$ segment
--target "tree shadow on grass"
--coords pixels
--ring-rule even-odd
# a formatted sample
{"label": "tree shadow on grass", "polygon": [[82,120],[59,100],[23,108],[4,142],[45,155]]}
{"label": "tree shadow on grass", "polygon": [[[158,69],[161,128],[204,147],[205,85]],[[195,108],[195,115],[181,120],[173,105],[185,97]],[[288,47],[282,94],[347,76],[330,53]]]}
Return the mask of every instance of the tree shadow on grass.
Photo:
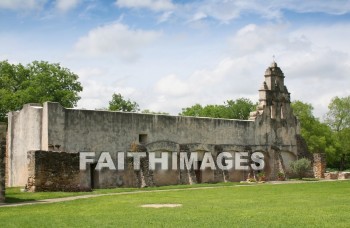
{"label": "tree shadow on grass", "polygon": [[31,198],[27,199],[12,197],[6,197],[5,199],[5,203],[21,203],[26,202],[37,201],[37,199],[29,199]]}

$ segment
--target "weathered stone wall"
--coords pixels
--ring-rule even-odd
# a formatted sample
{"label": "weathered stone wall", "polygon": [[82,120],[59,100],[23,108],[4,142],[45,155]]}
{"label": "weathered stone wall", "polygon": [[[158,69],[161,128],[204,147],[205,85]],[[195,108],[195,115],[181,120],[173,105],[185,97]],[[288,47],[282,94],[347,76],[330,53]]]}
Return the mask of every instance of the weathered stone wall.
{"label": "weathered stone wall", "polygon": [[[175,152],[172,148],[159,142],[172,142],[179,147],[176,151],[201,152],[210,152],[216,157],[215,146],[223,145],[224,152],[242,152],[249,148],[249,152],[261,151],[271,158],[265,162],[269,167],[269,179],[274,179],[281,169],[275,162],[275,156],[272,147],[278,148],[280,154],[288,153],[296,157],[297,151],[296,139],[295,135],[299,131],[295,117],[279,120],[271,120],[269,109],[265,110],[266,115],[258,116],[255,121],[244,121],[224,119],[198,118],[190,117],[155,115],[115,112],[66,109],[57,103],[45,103],[43,108],[26,105],[22,111],[13,113],[10,118],[12,123],[11,140],[9,147],[10,162],[9,171],[10,186],[24,186],[28,180],[28,160],[23,158],[23,151],[32,150],[59,150],[74,153],[86,151],[92,151],[97,153],[97,157],[103,150],[115,154],[121,151],[125,152],[130,151],[130,145],[142,143],[139,140],[140,135],[147,135],[146,147],[150,147],[147,151],[163,151]],[[161,171],[153,172],[154,178],[160,185],[167,184],[175,184],[179,174],[179,183],[196,183],[195,172],[191,170],[179,172]],[[201,173],[203,182],[215,182],[220,179],[218,175],[228,181],[236,181],[245,180],[248,173],[232,171],[218,173],[211,170],[206,170]],[[98,173],[99,179],[95,186],[104,187],[116,187],[116,179],[123,178],[123,182],[133,174],[129,172],[122,172],[102,171]],[[23,118],[24,114],[28,114],[29,122],[33,120],[38,126],[33,126],[24,122]],[[32,141],[30,134],[33,130],[37,138]],[[141,170],[137,176],[144,176],[149,174]],[[293,156],[285,156],[288,161],[293,159]],[[138,177],[128,184],[135,185],[134,180],[139,180]],[[23,139],[24,144],[18,145]],[[27,135],[30,140],[24,140]]]}
{"label": "weathered stone wall", "polygon": [[324,174],[324,178],[328,180],[337,180],[335,179],[343,180],[350,179],[350,172],[327,172],[325,173]]}
{"label": "weathered stone wall", "polygon": [[[79,154],[75,153],[71,153],[47,151],[32,151],[28,152],[29,175],[26,187],[27,191],[79,191],[88,190],[92,188],[133,187],[147,187],[167,185],[222,182],[233,181],[239,181],[247,177],[250,171],[232,170],[226,171],[205,169],[207,170],[197,170],[191,169],[180,170],[179,166],[180,162],[180,152],[186,152],[188,157],[191,156],[191,150],[198,148],[211,150],[214,149],[211,153],[214,159],[225,149],[229,150],[235,147],[234,145],[221,145],[221,146],[189,144],[175,145],[171,142],[158,142],[165,148],[170,149],[166,145],[174,147],[175,152],[170,152],[168,170],[160,170],[156,165],[156,170],[150,170],[149,163],[149,153],[147,149],[152,150],[155,145],[150,145],[148,148],[142,145],[136,145],[134,152],[145,152],[147,156],[140,159],[140,169],[136,170],[134,166],[134,162],[132,158],[125,158],[125,166],[124,170],[120,170],[112,171],[105,169],[99,171],[94,170],[96,161],[87,166],[87,171],[79,171],[79,165],[78,158]],[[113,161],[118,164],[118,155],[112,154]],[[176,170],[172,168],[173,158],[176,160]],[[199,155],[199,160],[203,160],[203,156]]]}
{"label": "weathered stone wall", "polygon": [[[47,151],[54,150],[77,154],[84,151],[96,152],[98,156],[102,151],[110,152],[114,160],[118,151],[129,152],[131,145],[144,145],[145,152],[202,152],[200,153],[211,152],[214,158],[221,151],[233,153],[245,151],[251,153],[259,151],[265,155],[266,171],[269,179],[276,179],[276,174],[282,170],[286,169],[285,165],[296,158],[300,154],[297,135],[301,133],[299,124],[290,107],[290,95],[284,84],[284,75],[275,62],[265,71],[265,81],[259,92],[259,106],[248,121],[239,120],[144,114],[119,112],[67,109],[57,103],[47,102],[42,107],[37,105],[25,105],[21,111],[9,113],[9,125],[8,160],[9,186],[24,186],[28,180],[28,173],[27,150],[40,150]],[[249,171],[239,172],[233,171],[221,172],[210,170],[204,170],[201,174],[193,170],[175,171],[149,171],[146,166],[148,158],[141,160],[143,169],[136,173],[131,171],[132,165],[128,163],[128,170],[115,172],[103,170],[92,174],[97,178],[93,185],[98,187],[131,186],[152,186],[158,183],[162,185],[180,183],[189,184],[198,182],[196,176],[200,175],[203,182],[230,181],[246,180]],[[89,182],[91,177],[85,177]]]}
{"label": "weathered stone wall", "polygon": [[325,179],[329,180],[333,180],[338,179],[339,173],[337,172],[328,172],[324,174]]}
{"label": "weathered stone wall", "polygon": [[9,113],[8,118],[8,152],[7,156],[8,182],[8,186],[24,186],[27,181],[28,173],[27,152],[31,150],[41,150],[42,130],[42,114],[43,110],[40,104],[26,104],[21,111],[13,112]]}
{"label": "weathered stone wall", "polygon": [[338,176],[338,179],[341,180],[350,179],[350,172],[340,172]]}
{"label": "weathered stone wall", "polygon": [[28,151],[28,178],[26,188],[29,191],[91,191],[90,185],[88,178],[87,171],[79,171],[79,154],[77,153],[54,152],[50,151]]}
{"label": "weathered stone wall", "polygon": [[66,109],[57,103],[44,103],[44,112],[48,112],[48,144],[56,145],[60,145],[62,151],[76,152],[83,151],[126,151],[132,143],[139,143],[139,134],[147,135],[147,143],[159,141],[172,141],[180,144],[187,143],[217,144],[234,143],[239,145],[254,144],[254,121],[242,121],[223,119],[184,117],[180,116],[157,115],[117,112],[99,111]]}
{"label": "weathered stone wall", "polygon": [[201,118],[131,113],[100,111],[65,109],[60,104],[47,102],[43,108],[37,106],[25,105],[21,111],[10,113],[9,118],[9,132],[10,136],[9,147],[9,186],[24,186],[27,181],[27,161],[25,153],[30,150],[43,150],[48,151],[53,148],[72,153],[76,153],[82,151],[90,151],[97,152],[107,151],[113,153],[120,151],[129,151],[131,143],[139,143],[140,134],[147,135],[147,143],[162,141],[173,141],[179,144],[195,143],[202,144],[220,144],[255,145],[254,121],[243,121],[223,119]]}
{"label": "weathered stone wall", "polygon": [[317,178],[324,178],[324,174],[326,171],[326,154],[322,153],[314,153],[313,156],[313,167],[314,177]]}

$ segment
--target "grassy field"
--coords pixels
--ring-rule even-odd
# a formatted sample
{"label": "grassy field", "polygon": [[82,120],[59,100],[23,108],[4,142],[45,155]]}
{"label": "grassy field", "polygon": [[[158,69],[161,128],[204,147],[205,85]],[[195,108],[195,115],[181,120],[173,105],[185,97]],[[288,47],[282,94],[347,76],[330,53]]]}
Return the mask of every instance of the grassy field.
{"label": "grassy field", "polygon": [[34,192],[36,193],[28,192],[21,192],[21,187],[6,188],[6,203],[16,203],[34,201],[46,199],[59,198],[69,197],[73,196],[86,195],[105,194],[126,192],[145,191],[159,190],[182,189],[188,189],[202,187],[212,187],[231,186],[240,185],[240,183],[234,182],[229,182],[225,183],[207,184],[185,185],[162,186],[160,187],[150,187],[141,189],[137,188],[125,188],[103,189],[96,189],[91,192]]}
{"label": "grassy field", "polygon": [[[311,182],[299,184],[272,185],[268,184],[245,186],[225,186],[209,189],[187,189],[180,191],[158,192],[147,192],[135,194],[107,196],[50,204],[32,205],[9,208],[0,208],[0,227],[91,227],[190,227],[196,226],[213,227],[301,227],[350,227],[350,181],[340,181],[338,182]],[[144,204],[154,204],[157,203],[174,203],[184,205],[179,208],[140,208]]]}

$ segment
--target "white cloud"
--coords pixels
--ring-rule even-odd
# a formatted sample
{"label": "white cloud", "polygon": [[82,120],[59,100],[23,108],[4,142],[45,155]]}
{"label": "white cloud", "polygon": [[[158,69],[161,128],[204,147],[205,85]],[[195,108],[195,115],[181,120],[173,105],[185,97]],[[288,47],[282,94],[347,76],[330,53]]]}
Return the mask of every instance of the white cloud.
{"label": "white cloud", "polygon": [[307,37],[309,40],[313,40],[316,45],[321,48],[328,48],[334,50],[342,50],[345,52],[350,52],[350,47],[348,44],[348,37],[350,37],[350,23],[338,23],[330,25],[316,25],[304,27],[301,27],[290,33],[294,36],[300,36]]}
{"label": "white cloud", "polygon": [[[120,92],[125,96],[136,101],[144,108],[176,114],[183,108],[197,103],[206,104],[222,103],[225,99],[235,99],[239,97],[248,97],[256,100],[265,69],[272,60],[272,55],[276,55],[276,60],[286,75],[286,83],[293,99],[299,99],[313,104],[317,115],[321,116],[327,108],[328,103],[333,96],[345,96],[350,94],[350,47],[349,43],[350,27],[345,16],[335,17],[323,24],[327,18],[323,14],[339,15],[350,12],[350,1],[317,1],[291,0],[281,1],[269,0],[261,1],[231,0],[217,1],[213,0],[193,1],[180,1],[124,0],[114,1],[117,6],[150,10],[155,12],[124,11],[117,22],[95,28],[76,40],[74,51],[76,58],[65,59],[66,48],[73,36],[79,33],[79,28],[71,25],[70,29],[77,29],[67,35],[66,42],[57,42],[56,46],[52,47],[53,40],[37,32],[41,39],[36,39],[36,34],[30,32],[30,26],[23,30],[21,26],[13,30],[4,30],[0,36],[2,58],[14,59],[19,62],[30,61],[34,58],[49,60],[53,58],[58,62],[65,61],[73,66],[87,65],[92,67],[77,72],[85,88],[79,105],[88,108],[105,107],[113,92]],[[15,10],[37,10],[54,15],[47,23],[47,27],[51,27],[58,9],[63,11],[72,9],[78,4],[78,0],[0,0],[0,8]],[[94,10],[89,19],[94,23],[102,22],[110,16],[93,18],[107,6],[101,1],[92,1],[84,2],[80,0],[81,4],[89,5],[85,10]],[[159,23],[169,22],[169,25],[153,25],[157,28],[163,27],[170,34],[156,43],[163,34],[155,29],[145,29],[126,25],[127,21],[137,26],[152,26],[149,20],[155,20]],[[296,12],[322,12],[313,18],[314,14],[304,15],[309,17],[308,23],[302,23]],[[191,22],[189,27],[204,25],[206,29],[198,32],[183,27],[184,23]],[[134,61],[141,56],[148,56],[133,64],[124,64],[115,60]],[[229,26],[218,25],[212,22],[228,23],[234,20],[241,20]],[[289,23],[284,20],[285,11],[295,12],[288,16]],[[33,40],[47,41],[33,46]],[[238,26],[250,19],[249,23],[237,30]],[[17,17],[18,22],[27,22],[21,17]],[[231,29],[232,33],[230,37],[224,37]],[[124,82],[115,77],[127,78]],[[19,36],[15,30],[22,29]],[[134,20],[135,15],[140,17]],[[259,23],[255,21],[260,17]]]}
{"label": "white cloud", "polygon": [[310,48],[310,41],[302,34],[297,34],[291,35],[286,24],[277,24],[262,26],[258,26],[255,24],[249,24],[238,30],[234,36],[229,39],[230,46],[233,54],[237,56],[249,54],[257,52],[265,51],[268,49],[272,50],[271,56],[277,52],[282,52],[288,50],[298,51],[299,50],[305,50]]}
{"label": "white cloud", "polygon": [[[182,108],[190,106],[196,103],[204,104],[221,104],[228,99],[236,99],[240,97],[247,97],[257,102],[259,88],[264,79],[264,72],[271,62],[274,53],[278,63],[286,77],[286,84],[293,100],[299,99],[314,104],[316,116],[322,117],[327,110],[327,106],[332,97],[349,95],[350,73],[350,59],[349,55],[350,47],[342,45],[346,43],[347,35],[341,31],[350,31],[349,25],[327,27],[306,27],[295,30],[284,24],[258,26],[254,24],[248,24],[233,34],[228,43],[230,50],[224,58],[212,67],[205,67],[192,71],[184,71],[180,73],[165,74],[156,81],[151,88],[136,84],[130,83],[109,83],[100,81],[108,81],[101,78],[93,78],[92,71],[99,75],[107,74],[90,68],[84,75],[88,76],[90,71],[90,76],[84,80],[86,91],[80,104],[90,107],[94,104],[98,107],[105,107],[113,91],[123,91],[124,95],[138,102],[143,109],[169,112],[176,115]],[[176,57],[168,55],[169,61],[177,61]],[[345,34],[345,36],[336,36],[332,34]],[[113,82],[113,76],[108,79]],[[173,67],[169,71],[175,71]]]}
{"label": "white cloud", "polygon": [[287,26],[276,26],[270,25],[264,26],[250,25],[246,26],[237,32],[231,39],[232,50],[233,54],[248,56],[254,56],[264,52],[266,56],[276,54],[278,62],[285,74],[287,85],[292,95],[292,99],[297,99],[314,104],[316,116],[322,117],[327,110],[327,107],[332,97],[337,96],[347,96],[349,93],[348,85],[350,84],[350,55],[349,57],[350,48],[346,43],[350,28],[350,24],[335,24],[337,25],[311,26],[300,28],[295,31],[291,31]]}
{"label": "white cloud", "polygon": [[350,91],[348,87],[350,83],[350,48],[347,44],[347,34],[350,29],[350,25],[342,25],[311,27],[305,27],[294,31],[284,24],[258,26],[253,23],[240,28],[229,40],[230,50],[227,57],[214,67],[196,71],[185,77],[181,75],[169,75],[159,80],[155,87],[154,93],[148,108],[170,112],[176,114],[181,108],[190,106],[196,103],[207,104],[219,104],[228,99],[235,99],[241,97],[247,97],[257,102],[258,95],[257,91],[264,79],[264,72],[272,60],[272,55],[276,55],[277,61],[286,77],[286,84],[291,94],[292,99],[312,103],[315,109],[315,115],[321,117],[326,113],[328,104],[333,96],[348,96]]}
{"label": "white cloud", "polygon": [[195,8],[199,7],[196,11],[201,13],[202,15],[206,15],[206,17],[211,17],[215,19],[219,20],[223,22],[227,22],[240,16],[240,11],[244,9],[240,6],[246,4],[246,2],[234,1],[225,1],[221,2],[215,1],[206,1],[203,3],[196,7]]}
{"label": "white cloud", "polygon": [[175,6],[171,1],[172,0],[117,0],[115,4],[119,7],[132,8],[146,8],[155,11],[163,11],[172,10],[176,7]]}
{"label": "white cloud", "polygon": [[93,57],[97,57],[103,55],[110,55],[119,57],[122,61],[135,61],[139,56],[139,49],[147,46],[153,42],[159,37],[161,36],[161,33],[156,31],[150,30],[151,31],[143,30],[131,29],[127,26],[118,22],[116,23],[96,28],[90,31],[87,36],[81,37],[75,45],[75,49],[76,53],[86,55]]}
{"label": "white cloud", "polygon": [[[350,46],[346,45],[350,26],[346,24],[330,26],[305,27],[295,30],[287,24],[273,24],[263,25],[249,24],[234,32],[224,48],[230,50],[226,52],[226,57],[216,55],[210,62],[219,62],[210,66],[202,65],[196,70],[177,71],[179,64],[175,64],[173,69],[171,64],[165,66],[170,69],[160,71],[163,73],[154,77],[150,76],[146,79],[153,82],[146,86],[139,81],[147,80],[136,75],[142,75],[142,69],[147,69],[147,75],[152,75],[154,71],[141,64],[137,66],[141,72],[133,73],[134,77],[127,82],[115,82],[115,73],[101,72],[95,69],[88,69],[84,74],[83,81],[85,90],[82,96],[82,101],[78,104],[88,107],[106,107],[112,93],[116,91],[122,91],[123,95],[139,103],[142,109],[169,112],[176,115],[183,108],[199,103],[203,105],[210,104],[221,104],[228,99],[236,99],[240,97],[247,97],[257,102],[259,88],[264,79],[264,72],[272,60],[272,55],[276,55],[277,62],[285,74],[287,87],[291,93],[292,101],[297,99],[314,104],[316,116],[321,117],[325,114],[329,102],[333,96],[348,96],[350,92],[348,85],[350,85]],[[164,52],[169,53],[166,57],[168,62],[179,63],[183,62],[181,66],[186,68],[194,63],[187,63],[198,49],[192,49],[188,52],[177,56],[162,47],[162,51],[156,48],[151,50],[157,56],[164,56]],[[107,78],[96,77],[93,75],[112,75]],[[125,69],[121,75],[129,74],[131,69]],[[194,62],[204,60],[200,56],[196,56]],[[147,63],[151,64],[158,59],[154,59]],[[158,65],[166,63],[161,61]],[[115,68],[112,72],[118,72]],[[334,34],[343,34],[342,36]]]}
{"label": "white cloud", "polygon": [[301,13],[317,12],[338,15],[344,14],[350,12],[350,1],[334,1],[315,0],[311,1],[299,0],[287,0],[283,1],[267,0],[262,1],[260,0],[253,0],[249,1],[243,0],[226,0],[222,1],[205,0],[201,1],[189,1],[188,3],[175,5],[177,9],[175,15],[179,17],[185,17],[187,21],[191,21],[195,16],[193,15],[206,15],[206,17],[197,17],[198,19],[211,18],[219,21],[223,23],[228,23],[233,20],[240,18],[243,14],[254,14],[264,18],[276,20],[280,21],[283,17],[285,11],[291,11]]}
{"label": "white cloud", "polygon": [[[0,0],[0,8],[15,10],[27,10],[25,11],[34,10],[42,10],[47,2],[49,1],[47,0]],[[63,12],[71,10],[79,4],[81,0],[56,0],[54,3],[55,8],[59,9],[58,10]]]}
{"label": "white cloud", "polygon": [[68,11],[76,7],[80,2],[80,0],[56,0],[56,8],[61,11],[64,12]]}
{"label": "white cloud", "polygon": [[158,23],[162,23],[168,21],[171,16],[172,16],[174,12],[172,11],[166,11],[168,12],[164,12],[158,19]]}
{"label": "white cloud", "polygon": [[46,2],[46,0],[1,0],[0,3],[0,8],[15,10],[26,10],[41,9]]}
{"label": "white cloud", "polygon": [[191,20],[192,21],[198,21],[204,19],[208,17],[207,14],[206,14],[202,12],[198,12],[194,14]]}
{"label": "white cloud", "polygon": [[349,78],[350,66],[349,56],[342,52],[338,51],[334,51],[327,49],[319,49],[306,52],[301,52],[291,53],[289,59],[293,64],[288,64],[287,67],[289,73],[294,75],[294,78],[299,79],[297,80],[308,78],[320,81],[324,79],[328,79],[334,81],[339,81],[345,80]]}
{"label": "white cloud", "polygon": [[[176,114],[183,108],[193,105],[197,103],[204,104],[221,104],[228,99],[235,99],[241,97],[245,97],[256,98],[258,88],[263,79],[263,73],[255,75],[245,69],[249,68],[251,63],[248,58],[225,58],[212,69],[204,69],[195,71],[187,78],[182,78],[177,75],[170,75],[160,79],[155,86],[155,99],[152,100],[148,108],[155,110],[164,110]],[[252,81],[260,81],[254,87]]]}
{"label": "white cloud", "polygon": [[[327,108],[329,103],[334,96],[348,96],[350,92],[349,88],[350,82],[350,59],[347,53],[345,53],[341,50],[334,51],[327,48],[322,48],[318,47],[314,44],[312,50],[294,52],[290,51],[288,55],[283,57],[283,70],[289,83],[288,84],[293,99],[301,100],[310,103],[315,107],[315,116],[322,117],[327,112]],[[313,40],[314,41],[317,45],[317,40]]]}
{"label": "white cloud", "polygon": [[110,72],[106,70],[95,67],[88,67],[77,70],[76,74],[77,73],[83,86],[84,90],[79,94],[82,98],[78,103],[78,107],[87,109],[104,108],[108,108],[108,103],[111,99],[113,93],[121,93],[124,97],[128,98],[135,94],[136,89],[131,87],[124,84],[123,80],[119,80],[115,78],[108,76]]}
{"label": "white cloud", "polygon": [[350,10],[350,2],[348,1],[339,1],[335,0],[325,1],[321,0],[315,1],[293,0],[283,1],[274,1],[270,0],[271,4],[274,2],[275,6],[275,8],[286,9],[294,10],[298,12],[319,12],[338,15],[348,13]]}
{"label": "white cloud", "polygon": [[159,80],[155,87],[157,92],[164,94],[175,96],[182,96],[190,93],[191,92],[190,89],[189,84],[185,82],[178,78],[177,77],[176,75],[169,75]]}

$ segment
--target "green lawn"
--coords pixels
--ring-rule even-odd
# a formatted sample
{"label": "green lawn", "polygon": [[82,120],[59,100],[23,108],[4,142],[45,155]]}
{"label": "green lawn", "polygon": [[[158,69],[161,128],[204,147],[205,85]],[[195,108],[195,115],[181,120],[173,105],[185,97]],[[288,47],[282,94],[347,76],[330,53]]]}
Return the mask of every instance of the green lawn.
{"label": "green lawn", "polygon": [[[179,227],[203,226],[208,227],[296,227],[350,227],[350,181],[339,181],[337,182],[311,182],[299,184],[272,185],[268,184],[245,186],[224,186],[219,188],[205,189],[188,189],[181,191],[157,192],[149,192],[126,195],[105,196],[51,204],[31,205],[12,208],[0,208],[0,227],[91,227]],[[141,208],[141,204],[151,204],[153,203],[172,203],[183,204],[182,208],[164,208],[160,209],[148,208]]]}
{"label": "green lawn", "polygon": [[170,186],[152,187],[140,189],[138,188],[125,188],[103,189],[96,189],[91,192],[33,192],[35,193],[29,192],[21,192],[21,187],[14,187],[6,189],[6,203],[16,203],[32,201],[36,201],[45,199],[60,198],[66,197],[83,195],[100,194],[116,193],[123,192],[146,191],[158,190],[179,189],[186,189],[202,187],[212,187],[229,186],[240,185],[240,183],[234,182],[229,182],[225,183],[207,184],[185,185],[176,185]]}

